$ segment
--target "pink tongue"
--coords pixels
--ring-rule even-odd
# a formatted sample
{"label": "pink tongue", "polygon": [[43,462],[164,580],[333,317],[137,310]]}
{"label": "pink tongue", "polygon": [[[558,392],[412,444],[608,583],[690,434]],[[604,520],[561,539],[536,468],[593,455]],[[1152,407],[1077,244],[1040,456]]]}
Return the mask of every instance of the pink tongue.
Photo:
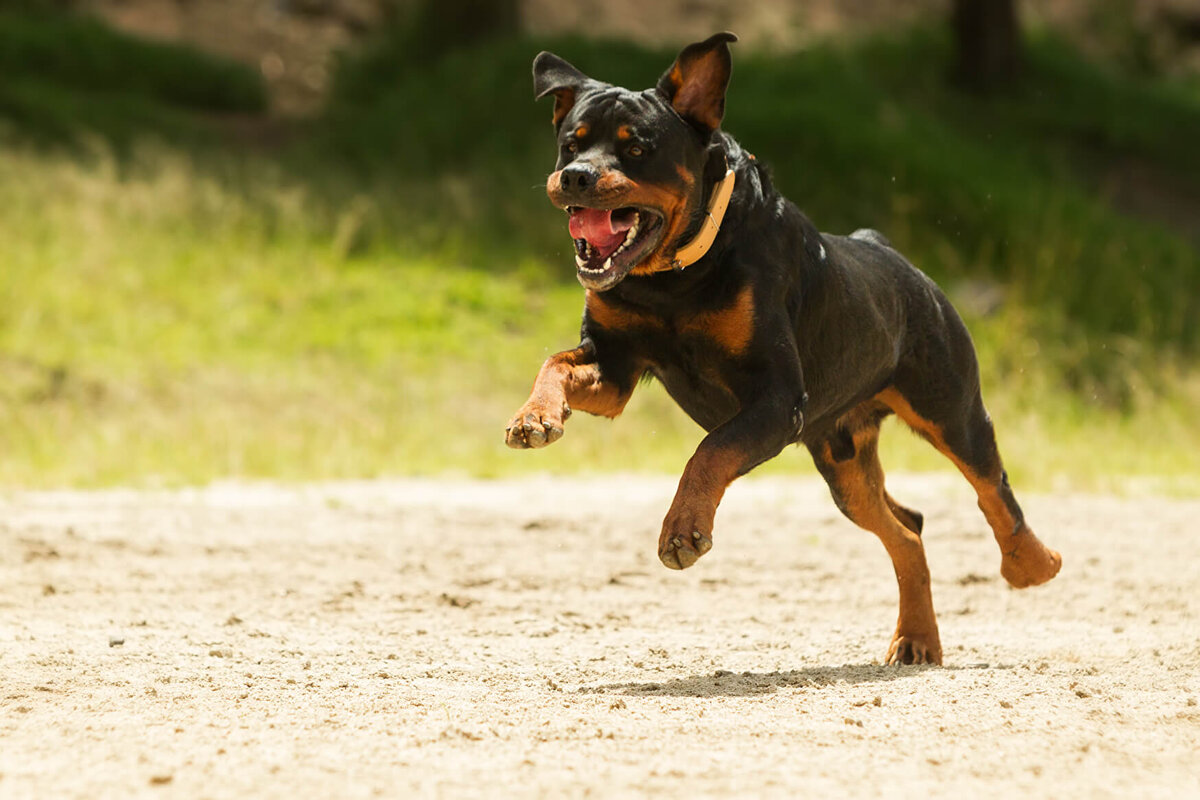
{"label": "pink tongue", "polygon": [[572,237],[576,239],[585,239],[599,254],[601,258],[606,258],[619,247],[626,237],[626,233],[633,225],[635,216],[627,213],[614,220],[610,210],[582,208],[571,213],[569,221],[569,229]]}

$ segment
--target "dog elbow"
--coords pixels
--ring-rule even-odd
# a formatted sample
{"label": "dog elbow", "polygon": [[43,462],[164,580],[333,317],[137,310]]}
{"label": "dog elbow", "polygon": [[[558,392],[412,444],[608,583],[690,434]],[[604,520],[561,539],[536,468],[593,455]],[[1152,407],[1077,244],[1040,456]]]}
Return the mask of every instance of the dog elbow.
{"label": "dog elbow", "polygon": [[804,424],[804,417],[802,408],[800,403],[790,403],[782,399],[771,403],[769,408],[764,415],[764,443],[770,447],[773,455],[779,453],[788,445],[797,441]]}
{"label": "dog elbow", "polygon": [[805,421],[804,413],[808,400],[808,396],[805,391],[796,400],[791,409],[790,420],[793,440],[798,439],[803,430]]}

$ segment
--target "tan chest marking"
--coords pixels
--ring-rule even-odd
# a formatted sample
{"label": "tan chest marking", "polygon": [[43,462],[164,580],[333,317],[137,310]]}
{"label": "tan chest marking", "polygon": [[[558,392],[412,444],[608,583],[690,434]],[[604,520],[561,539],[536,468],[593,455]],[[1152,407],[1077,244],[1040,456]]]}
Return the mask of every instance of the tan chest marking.
{"label": "tan chest marking", "polygon": [[599,327],[606,330],[615,331],[627,330],[637,328],[659,328],[663,327],[661,320],[656,317],[616,306],[606,302],[599,293],[590,290],[585,293],[585,309],[590,320]]}
{"label": "tan chest marking", "polygon": [[[675,329],[679,334],[700,335],[716,343],[721,349],[734,356],[742,355],[748,348],[754,333],[755,311],[752,288],[748,286],[741,290],[732,304],[726,308],[694,315],[676,320]],[[667,327],[662,320],[657,317],[618,307],[605,301],[599,293],[588,291],[585,295],[585,307],[590,321],[599,327],[608,330],[654,329],[663,330]]]}
{"label": "tan chest marking", "polygon": [[679,321],[678,326],[681,333],[699,334],[715,342],[725,351],[735,356],[743,354],[748,347],[753,337],[755,312],[752,288],[748,286],[742,289],[733,303],[726,308],[715,311],[702,313]]}

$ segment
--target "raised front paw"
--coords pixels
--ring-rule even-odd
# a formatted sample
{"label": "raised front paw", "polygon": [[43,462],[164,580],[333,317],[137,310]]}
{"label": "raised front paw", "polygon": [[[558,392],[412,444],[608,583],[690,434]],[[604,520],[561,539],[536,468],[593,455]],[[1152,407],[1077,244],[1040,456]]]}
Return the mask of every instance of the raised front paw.
{"label": "raised front paw", "polygon": [[543,447],[558,440],[564,433],[563,422],[569,417],[571,412],[565,401],[557,406],[537,403],[530,399],[509,422],[505,430],[505,442],[510,447],[520,449]]}
{"label": "raised front paw", "polygon": [[668,568],[679,570],[688,568],[712,548],[712,531],[713,513],[705,511],[692,511],[686,508],[677,510],[674,506],[664,521],[658,547],[658,554],[661,562]]}

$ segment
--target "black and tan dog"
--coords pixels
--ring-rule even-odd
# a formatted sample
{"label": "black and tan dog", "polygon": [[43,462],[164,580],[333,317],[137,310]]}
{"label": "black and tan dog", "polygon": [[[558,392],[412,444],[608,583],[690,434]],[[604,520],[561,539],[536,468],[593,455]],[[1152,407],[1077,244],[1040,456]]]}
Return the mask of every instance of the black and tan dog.
{"label": "black and tan dog", "polygon": [[941,663],[942,655],[921,534],[923,515],[896,502],[886,491],[876,446],[882,419],[894,413],[954,463],[972,484],[1001,550],[1001,574],[1016,588],[1041,584],[1057,574],[1062,560],[1029,529],[1010,488],[981,397],[976,355],[964,324],[941,291],[875,231],[860,230],[847,237],[821,234],[799,210],[773,188],[768,172],[720,128],[731,67],[728,44],[737,38],[724,32],[686,48],[652,90],[631,91],[593,80],[553,53],[540,53],[532,65],[536,95],[553,95],[559,160],[545,187],[552,203],[567,211],[585,303],[580,345],[549,358],[538,373],[530,398],[509,423],[505,438],[512,448],[539,448],[557,440],[572,409],[616,418],[641,378],[652,375],[708,434],[686,466],[662,529],[657,553],[667,567],[683,570],[711,549],[714,513],[729,483],[795,442],[805,444],[843,514],[881,539],[893,562],[899,586],[899,620],[886,656],[889,663]]}

